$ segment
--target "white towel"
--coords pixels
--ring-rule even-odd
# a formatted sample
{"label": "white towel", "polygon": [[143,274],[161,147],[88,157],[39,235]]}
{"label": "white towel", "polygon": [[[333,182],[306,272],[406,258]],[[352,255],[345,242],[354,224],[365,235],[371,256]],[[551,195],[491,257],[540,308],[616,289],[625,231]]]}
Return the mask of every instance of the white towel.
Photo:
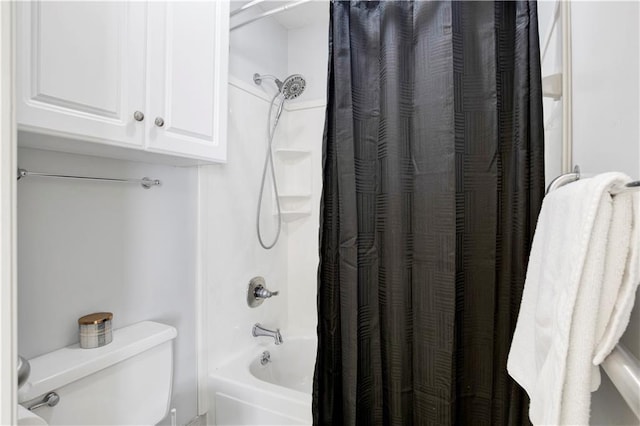
{"label": "white towel", "polygon": [[531,421],[537,425],[588,424],[590,412],[591,392],[600,385],[599,365],[615,346],[627,326],[638,282],[638,246],[640,242],[640,225],[637,193],[629,192],[612,197],[608,191],[613,185],[626,183],[630,179],[621,173],[607,173],[588,179],[583,179],[560,188],[545,197],[534,237],[520,311],[507,364],[508,372],[527,392],[531,400],[529,413]]}

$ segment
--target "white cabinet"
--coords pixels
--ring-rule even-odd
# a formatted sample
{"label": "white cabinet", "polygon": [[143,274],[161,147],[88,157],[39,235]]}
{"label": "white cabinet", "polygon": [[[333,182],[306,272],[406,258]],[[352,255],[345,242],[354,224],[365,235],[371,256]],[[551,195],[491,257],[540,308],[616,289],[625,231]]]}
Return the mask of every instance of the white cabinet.
{"label": "white cabinet", "polygon": [[[226,161],[226,121],[229,5],[227,1],[201,2],[79,2],[34,1],[17,3],[17,119],[20,130],[48,135],[59,136],[83,141],[82,153],[87,153],[87,146],[100,145],[101,156],[108,152],[105,147],[122,147],[206,161]],[[58,145],[41,147],[45,149],[60,149]],[[40,137],[41,145],[47,145],[47,138]]]}
{"label": "white cabinet", "polygon": [[222,15],[219,2],[153,2],[149,4],[149,35],[148,110],[149,114],[147,147],[151,150],[162,152],[185,153],[196,157],[225,159],[226,155],[226,144],[219,142],[226,136],[220,132],[225,127],[227,103],[226,90],[228,45],[218,33],[224,19],[228,20],[228,9]]}
{"label": "white cabinet", "polygon": [[17,76],[18,85],[17,120],[22,129],[47,131],[58,134],[73,134],[106,141],[113,144],[142,147],[144,142],[144,127],[133,119],[133,111],[145,109],[146,6],[141,3],[51,2],[17,2]]}

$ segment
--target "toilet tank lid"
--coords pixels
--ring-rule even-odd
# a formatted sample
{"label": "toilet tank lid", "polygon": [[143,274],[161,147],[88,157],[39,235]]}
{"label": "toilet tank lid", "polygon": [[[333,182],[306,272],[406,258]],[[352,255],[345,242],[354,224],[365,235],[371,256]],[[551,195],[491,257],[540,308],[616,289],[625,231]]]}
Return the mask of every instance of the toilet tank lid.
{"label": "toilet tank lid", "polygon": [[173,339],[177,336],[177,331],[174,327],[151,321],[144,321],[129,326],[114,330],[112,342],[102,347],[91,349],[83,349],[77,344],[60,349],[29,360],[31,367],[31,372],[28,380],[18,392],[18,399],[19,403],[25,402],[84,377],[106,368]]}

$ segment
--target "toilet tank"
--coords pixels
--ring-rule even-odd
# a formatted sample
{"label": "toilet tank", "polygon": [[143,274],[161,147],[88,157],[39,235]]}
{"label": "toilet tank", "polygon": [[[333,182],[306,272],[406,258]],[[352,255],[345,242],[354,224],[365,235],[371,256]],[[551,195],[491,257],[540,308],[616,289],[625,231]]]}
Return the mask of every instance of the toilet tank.
{"label": "toilet tank", "polygon": [[113,331],[113,341],[106,346],[92,349],[82,349],[76,344],[29,360],[31,367],[31,373],[27,382],[19,391],[18,401],[27,408],[40,401],[50,392],[56,392],[60,398],[57,406],[37,408],[34,412],[51,425],[154,425],[166,416],[170,405],[173,371],[173,340],[178,334],[174,327],[150,321],[145,321]]}

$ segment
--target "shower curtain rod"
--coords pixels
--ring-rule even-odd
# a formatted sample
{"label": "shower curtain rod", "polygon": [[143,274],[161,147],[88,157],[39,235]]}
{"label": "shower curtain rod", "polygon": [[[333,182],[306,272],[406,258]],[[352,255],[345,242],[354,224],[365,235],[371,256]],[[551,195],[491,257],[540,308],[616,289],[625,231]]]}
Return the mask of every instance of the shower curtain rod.
{"label": "shower curtain rod", "polygon": [[[293,2],[286,4],[280,7],[269,10],[247,20],[231,26],[229,31],[232,31],[236,29],[266,17],[280,13],[309,2],[312,0],[298,0]],[[254,0],[235,10],[230,13],[230,16],[234,16],[247,10],[256,5],[260,3],[264,3],[266,0]]]}
{"label": "shower curtain rod", "polygon": [[230,12],[230,16],[234,16],[237,14],[241,13],[250,8],[260,3],[262,3],[266,1],[267,0],[253,0],[234,10]]}
{"label": "shower curtain rod", "polygon": [[30,176],[41,177],[46,177],[66,179],[74,179],[98,181],[121,183],[139,183],[143,188],[148,189],[154,186],[158,186],[162,183],[157,179],[151,179],[147,177],[143,177],[142,179],[130,179],[112,178],[98,177],[84,176],[68,175],[52,174],[36,172],[31,172],[21,168],[18,170],[17,179],[19,180],[22,178]]}

